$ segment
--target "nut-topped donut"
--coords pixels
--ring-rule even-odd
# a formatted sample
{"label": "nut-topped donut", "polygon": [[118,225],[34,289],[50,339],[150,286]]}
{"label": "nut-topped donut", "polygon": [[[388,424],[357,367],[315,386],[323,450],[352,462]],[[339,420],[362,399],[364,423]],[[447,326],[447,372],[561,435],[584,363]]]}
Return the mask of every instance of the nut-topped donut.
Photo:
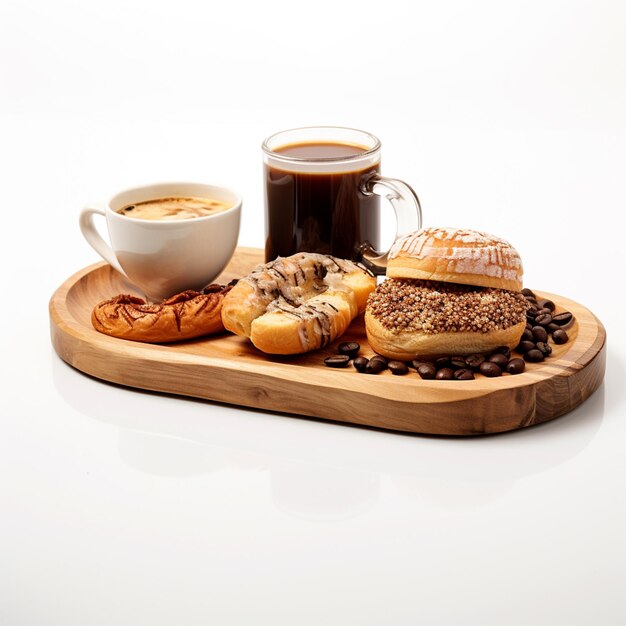
{"label": "nut-topped donut", "polygon": [[375,351],[389,358],[405,360],[487,352],[501,346],[515,348],[525,327],[527,304],[522,294],[522,262],[516,250],[506,241],[498,237],[469,229],[424,228],[398,240],[390,251],[387,272],[388,279],[375,290],[369,298],[365,318],[368,341]]}
{"label": "nut-topped donut", "polygon": [[225,298],[222,309],[222,320],[225,328],[238,335],[248,337],[257,348],[264,352],[272,354],[298,354],[323,347],[342,334],[358,313],[364,310],[368,295],[376,287],[376,279],[366,270],[353,262],[326,255],[302,252],[288,257],[280,257],[269,263],[258,266],[250,275],[241,279]]}

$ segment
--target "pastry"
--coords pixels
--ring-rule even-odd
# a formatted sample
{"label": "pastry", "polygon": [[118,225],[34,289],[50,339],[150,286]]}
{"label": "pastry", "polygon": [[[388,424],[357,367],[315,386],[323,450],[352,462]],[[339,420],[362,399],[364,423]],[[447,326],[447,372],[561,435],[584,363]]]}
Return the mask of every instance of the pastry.
{"label": "pastry", "polygon": [[401,239],[391,249],[387,272],[388,278],[370,295],[365,315],[366,332],[371,347],[380,354],[397,360],[430,359],[445,355],[465,355],[490,351],[500,346],[514,347],[518,344],[526,323],[527,302],[521,292],[523,268],[519,255],[508,242],[485,233],[449,228],[430,228],[421,230]]}
{"label": "pastry", "polygon": [[213,284],[204,288],[202,292],[192,291],[185,291],[156,304],[149,304],[139,297],[126,294],[121,294],[100,303],[92,310],[91,320],[95,329],[105,334],[126,339],[151,343],[165,343],[217,333],[224,330],[221,318],[221,309],[225,295],[230,291],[232,285],[224,286]]}
{"label": "pastry", "polygon": [[364,310],[368,295],[375,288],[376,280],[368,271],[353,262],[326,255],[302,252],[258,266],[250,275],[241,279],[225,298],[222,310],[222,319],[225,328],[241,336],[249,338],[256,347],[266,353],[283,355],[303,353],[323,347],[341,335],[358,313]]}

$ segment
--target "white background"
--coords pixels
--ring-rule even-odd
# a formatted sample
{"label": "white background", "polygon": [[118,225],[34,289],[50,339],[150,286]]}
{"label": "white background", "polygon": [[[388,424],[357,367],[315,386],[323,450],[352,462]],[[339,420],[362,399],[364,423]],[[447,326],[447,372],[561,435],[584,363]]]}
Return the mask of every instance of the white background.
{"label": "white background", "polygon": [[[610,1],[288,2],[34,1],[2,0],[0,7],[0,157],[2,189],[0,419],[0,623],[4,625],[199,624],[413,624],[616,625],[626,623],[625,466],[623,226],[626,150],[626,3]],[[537,428],[495,437],[460,439],[405,436],[125,390],[84,376],[59,360],[49,342],[47,303],[54,289],[75,271],[99,259],[78,232],[77,215],[83,204],[103,201],[119,189],[147,182],[182,179],[230,185],[245,197],[240,244],[264,245],[260,143],[265,136],[284,128],[319,123],[368,129],[383,141],[383,172],[413,184],[423,203],[425,224],[480,228],[509,239],[525,259],[525,285],[569,297],[591,308],[608,328],[606,382],[592,398],[568,416]],[[390,215],[385,240],[394,234]]]}

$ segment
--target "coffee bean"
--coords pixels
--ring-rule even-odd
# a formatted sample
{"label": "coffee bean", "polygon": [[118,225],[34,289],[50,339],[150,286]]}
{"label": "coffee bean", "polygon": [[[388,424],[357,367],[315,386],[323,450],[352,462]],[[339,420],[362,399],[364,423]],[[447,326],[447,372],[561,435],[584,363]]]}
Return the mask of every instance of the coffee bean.
{"label": "coffee bean", "polygon": [[346,355],[334,355],[325,358],[324,362],[326,366],[336,368],[342,368],[347,366],[351,359]]}
{"label": "coffee bean", "polygon": [[544,314],[551,314],[551,310],[547,308],[545,308],[539,307],[537,311],[537,315]]}
{"label": "coffee bean", "polygon": [[516,350],[521,353],[523,354],[529,351],[530,350],[535,349],[535,343],[531,341],[521,341],[519,345],[517,346]]}
{"label": "coffee bean", "polygon": [[539,308],[534,305],[532,305],[527,309],[526,314],[527,318],[532,319],[536,317]]}
{"label": "coffee bean", "polygon": [[552,348],[549,344],[545,342],[539,341],[536,345],[537,349],[545,356],[549,356],[552,352]]}
{"label": "coffee bean", "polygon": [[571,312],[564,312],[556,314],[552,318],[552,322],[556,324],[561,327],[566,327],[569,323],[573,321],[573,316]]}
{"label": "coffee bean", "polygon": [[532,341],[534,338],[532,331],[532,329],[525,329],[521,337],[521,340]]}
{"label": "coffee bean", "polygon": [[414,369],[418,370],[421,364],[422,365],[427,363],[426,361],[422,361],[417,359],[411,361],[411,365]]}
{"label": "coffee bean", "polygon": [[452,380],[454,376],[454,372],[450,367],[445,367],[438,370],[435,376],[435,379],[440,380]]}
{"label": "coffee bean", "polygon": [[352,358],[356,357],[356,356],[360,350],[360,345],[355,342],[341,342],[338,347],[338,352],[341,354],[346,355]]}
{"label": "coffee bean", "polygon": [[542,326],[536,326],[532,328],[532,333],[534,341],[538,341],[547,342],[548,340],[548,334],[546,328]]}
{"label": "coffee bean", "polygon": [[370,374],[377,374],[383,371],[387,367],[387,363],[375,357],[371,358],[365,367],[365,373]]}
{"label": "coffee bean", "polygon": [[368,362],[369,364],[369,359],[366,358],[361,356],[362,357],[356,357],[353,361],[353,365],[358,372],[363,373],[365,372]]}
{"label": "coffee bean", "polygon": [[423,363],[418,366],[417,371],[421,378],[429,380],[435,378],[437,371],[436,367],[431,363]]}
{"label": "coffee bean", "polygon": [[388,364],[389,369],[393,375],[404,375],[408,374],[408,369],[407,364],[403,362],[398,360],[391,360]]}
{"label": "coffee bean", "polygon": [[555,330],[552,336],[553,340],[555,344],[563,344],[567,342],[569,338],[567,333],[565,330],[559,328],[559,329]]}
{"label": "coffee bean", "polygon": [[511,352],[510,348],[507,346],[499,346],[492,351],[492,354],[502,354],[508,358],[506,359],[510,358]]}
{"label": "coffee bean", "polygon": [[507,373],[514,375],[522,373],[525,369],[525,363],[523,359],[519,358],[512,358],[507,365]]}
{"label": "coffee bean", "polygon": [[529,297],[536,298],[535,294],[531,290],[527,288],[523,288],[521,291],[521,292],[525,297]]}
{"label": "coffee bean", "polygon": [[544,326],[548,326],[551,322],[552,324],[553,319],[550,313],[541,313],[543,314],[538,314],[535,318],[535,322],[537,325]]}
{"label": "coffee bean", "polygon": [[554,311],[555,309],[555,303],[552,301],[548,299],[539,299],[538,301],[538,305],[539,307],[548,309],[550,311]]}
{"label": "coffee bean", "polygon": [[503,371],[505,370],[509,360],[504,354],[498,354],[498,353],[490,356],[488,360],[489,362],[494,363]]}
{"label": "coffee bean", "polygon": [[455,356],[450,358],[450,365],[454,370],[458,369],[462,369],[466,367],[466,364],[465,357],[461,356]]}
{"label": "coffee bean", "polygon": [[526,330],[532,331],[533,326],[534,325],[528,322],[527,322],[525,327],[525,331]]}
{"label": "coffee bean", "polygon": [[487,377],[494,377],[501,376],[502,372],[501,368],[497,364],[490,361],[484,361],[480,366],[480,373]]}
{"label": "coffee bean", "polygon": [[463,368],[459,368],[454,373],[454,378],[457,380],[473,380],[475,377],[471,369]]}
{"label": "coffee bean", "polygon": [[473,370],[478,371],[480,366],[486,359],[485,355],[479,354],[474,354],[467,357],[465,361],[467,366]]}
{"label": "coffee bean", "polygon": [[450,366],[450,357],[445,356],[443,357],[437,358],[434,362],[435,367],[439,370],[439,369],[446,368]]}
{"label": "coffee bean", "polygon": [[554,333],[556,330],[560,329],[560,326],[559,326],[553,322],[544,328],[550,333]]}
{"label": "coffee bean", "polygon": [[387,368],[388,364],[388,360],[384,357],[380,355],[375,355],[370,359],[370,363],[373,361],[380,364],[378,367],[382,368],[379,370],[381,371]]}
{"label": "coffee bean", "polygon": [[541,351],[536,348],[530,350],[523,355],[524,360],[530,362],[539,362],[544,360],[544,356]]}

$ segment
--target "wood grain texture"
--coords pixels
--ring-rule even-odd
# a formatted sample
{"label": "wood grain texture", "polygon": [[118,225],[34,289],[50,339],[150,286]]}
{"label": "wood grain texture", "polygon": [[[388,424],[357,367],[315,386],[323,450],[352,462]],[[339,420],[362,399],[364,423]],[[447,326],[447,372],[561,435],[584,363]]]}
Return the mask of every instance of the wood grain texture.
{"label": "wood grain texture", "polygon": [[[359,341],[365,356],[372,355],[366,340],[362,317],[355,320],[345,335],[323,350],[291,357],[272,357],[259,352],[245,339],[227,333],[173,344],[146,344],[118,339],[98,333],[90,324],[91,311],[98,302],[119,293],[137,293],[109,264],[99,263],[79,271],[62,284],[52,296],[49,307],[52,344],[59,356],[73,367],[98,378],[127,386],[188,396],[277,412],[315,417],[410,432],[451,435],[472,435],[502,432],[541,423],[569,412],[591,395],[602,382],[605,370],[606,334],[601,322],[585,307],[561,296],[540,294],[556,302],[558,310],[570,310],[576,317],[576,322],[567,330],[571,341],[561,346],[553,345],[553,354],[541,364],[528,364],[524,374],[490,379],[478,375],[473,381],[425,381],[414,372],[401,378],[387,371],[375,376],[359,374],[353,368],[331,369],[323,365],[323,357],[336,353],[336,344],[348,340]],[[262,250],[239,248],[226,270],[216,281],[224,283],[246,274],[262,260]]]}

